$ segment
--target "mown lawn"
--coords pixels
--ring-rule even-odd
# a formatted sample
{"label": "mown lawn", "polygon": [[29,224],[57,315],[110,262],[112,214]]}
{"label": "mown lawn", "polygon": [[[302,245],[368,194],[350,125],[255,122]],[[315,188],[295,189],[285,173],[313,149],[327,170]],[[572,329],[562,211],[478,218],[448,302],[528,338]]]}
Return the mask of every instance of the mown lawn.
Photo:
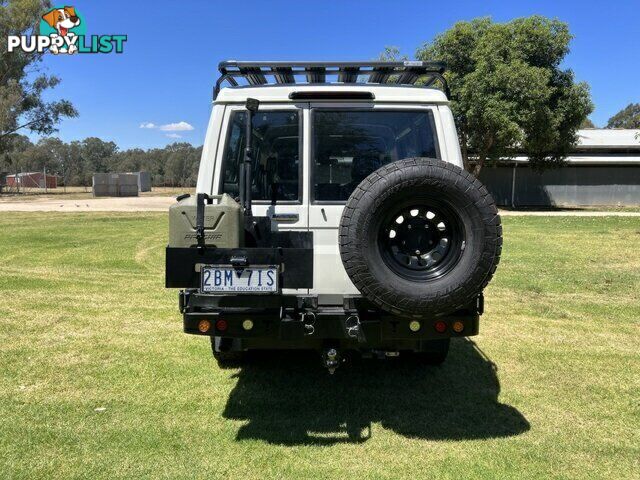
{"label": "mown lawn", "polygon": [[163,253],[167,222],[164,214],[42,214],[2,213],[0,225],[0,477],[5,478],[296,478],[548,478],[638,478],[640,470],[640,218],[505,217],[505,250],[497,276],[486,293],[486,310],[475,342],[457,341],[445,366],[433,369],[407,364],[367,362],[329,376],[312,356],[286,356],[251,364],[243,369],[219,370],[211,358],[207,340],[182,334],[175,293],[163,288]]}

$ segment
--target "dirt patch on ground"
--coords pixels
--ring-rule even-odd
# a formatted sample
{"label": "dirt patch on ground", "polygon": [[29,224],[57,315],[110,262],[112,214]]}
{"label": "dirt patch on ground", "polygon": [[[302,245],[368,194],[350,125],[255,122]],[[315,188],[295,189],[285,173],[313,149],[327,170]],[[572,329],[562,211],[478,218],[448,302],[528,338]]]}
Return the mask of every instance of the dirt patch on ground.
{"label": "dirt patch on ground", "polygon": [[[90,193],[69,193],[64,196],[50,195],[12,196],[0,197],[0,212],[7,211],[38,212],[46,211],[71,212],[86,212],[90,211],[103,212],[129,212],[152,211],[166,211],[171,204],[175,202],[175,191],[168,191],[155,194],[146,193],[138,197],[127,197],[119,198],[113,197],[93,198]],[[610,210],[569,209],[565,210],[548,210],[544,211],[526,210],[500,210],[501,216],[627,216],[635,217],[640,216],[640,211],[618,210]]]}
{"label": "dirt patch on ground", "polygon": [[9,201],[0,200],[0,212],[5,211],[40,212],[44,211],[57,212],[86,212],[91,211],[102,212],[106,211],[117,212],[162,211],[166,211],[171,204],[175,202],[175,198],[170,196],[140,196],[142,197],[104,198],[78,198],[74,199],[62,198],[58,199],[33,197],[23,201],[19,201],[14,197]]}
{"label": "dirt patch on ground", "polygon": [[620,216],[625,217],[633,217],[640,216],[640,212],[632,211],[617,211],[595,210],[576,210],[571,210],[536,211],[530,210],[500,210],[500,216],[539,216],[552,217],[559,216],[590,217]]}

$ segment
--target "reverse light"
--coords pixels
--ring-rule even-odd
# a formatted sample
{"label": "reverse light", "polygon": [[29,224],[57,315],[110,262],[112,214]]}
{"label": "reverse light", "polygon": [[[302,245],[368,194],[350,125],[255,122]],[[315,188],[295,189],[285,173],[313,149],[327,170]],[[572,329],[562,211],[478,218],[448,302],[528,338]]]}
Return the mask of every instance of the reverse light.
{"label": "reverse light", "polygon": [[201,320],[200,320],[198,324],[198,329],[201,333],[205,333],[210,329],[211,325],[210,321],[205,319]]}
{"label": "reverse light", "polygon": [[421,326],[420,322],[415,320],[413,321],[411,321],[409,325],[409,329],[413,332],[416,332],[420,330]]}
{"label": "reverse light", "polygon": [[254,325],[253,321],[249,319],[247,319],[243,321],[242,326],[244,330],[248,331],[252,329]]}

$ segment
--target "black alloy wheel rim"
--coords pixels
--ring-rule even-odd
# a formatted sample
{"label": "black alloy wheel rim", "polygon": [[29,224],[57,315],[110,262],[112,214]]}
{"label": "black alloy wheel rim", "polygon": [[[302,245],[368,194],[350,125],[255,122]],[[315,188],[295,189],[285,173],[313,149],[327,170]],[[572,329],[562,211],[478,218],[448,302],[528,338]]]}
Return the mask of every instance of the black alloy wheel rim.
{"label": "black alloy wheel rim", "polygon": [[399,276],[405,279],[415,281],[432,280],[446,275],[457,263],[462,255],[465,245],[464,227],[460,218],[447,204],[433,199],[422,199],[406,203],[402,206],[390,209],[390,213],[384,217],[379,227],[378,243],[381,255],[386,265]]}

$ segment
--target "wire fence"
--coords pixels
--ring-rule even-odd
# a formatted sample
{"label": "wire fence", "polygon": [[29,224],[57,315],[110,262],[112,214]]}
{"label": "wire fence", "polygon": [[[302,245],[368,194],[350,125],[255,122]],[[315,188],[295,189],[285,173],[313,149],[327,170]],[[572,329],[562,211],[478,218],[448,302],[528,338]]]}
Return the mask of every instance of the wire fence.
{"label": "wire fence", "polygon": [[76,192],[81,192],[85,193],[91,191],[91,187],[87,186],[78,186],[70,187],[65,185],[63,176],[49,173],[45,170],[41,172],[29,172],[19,171],[14,173],[4,172],[0,172],[0,195],[37,195],[61,193]]}

